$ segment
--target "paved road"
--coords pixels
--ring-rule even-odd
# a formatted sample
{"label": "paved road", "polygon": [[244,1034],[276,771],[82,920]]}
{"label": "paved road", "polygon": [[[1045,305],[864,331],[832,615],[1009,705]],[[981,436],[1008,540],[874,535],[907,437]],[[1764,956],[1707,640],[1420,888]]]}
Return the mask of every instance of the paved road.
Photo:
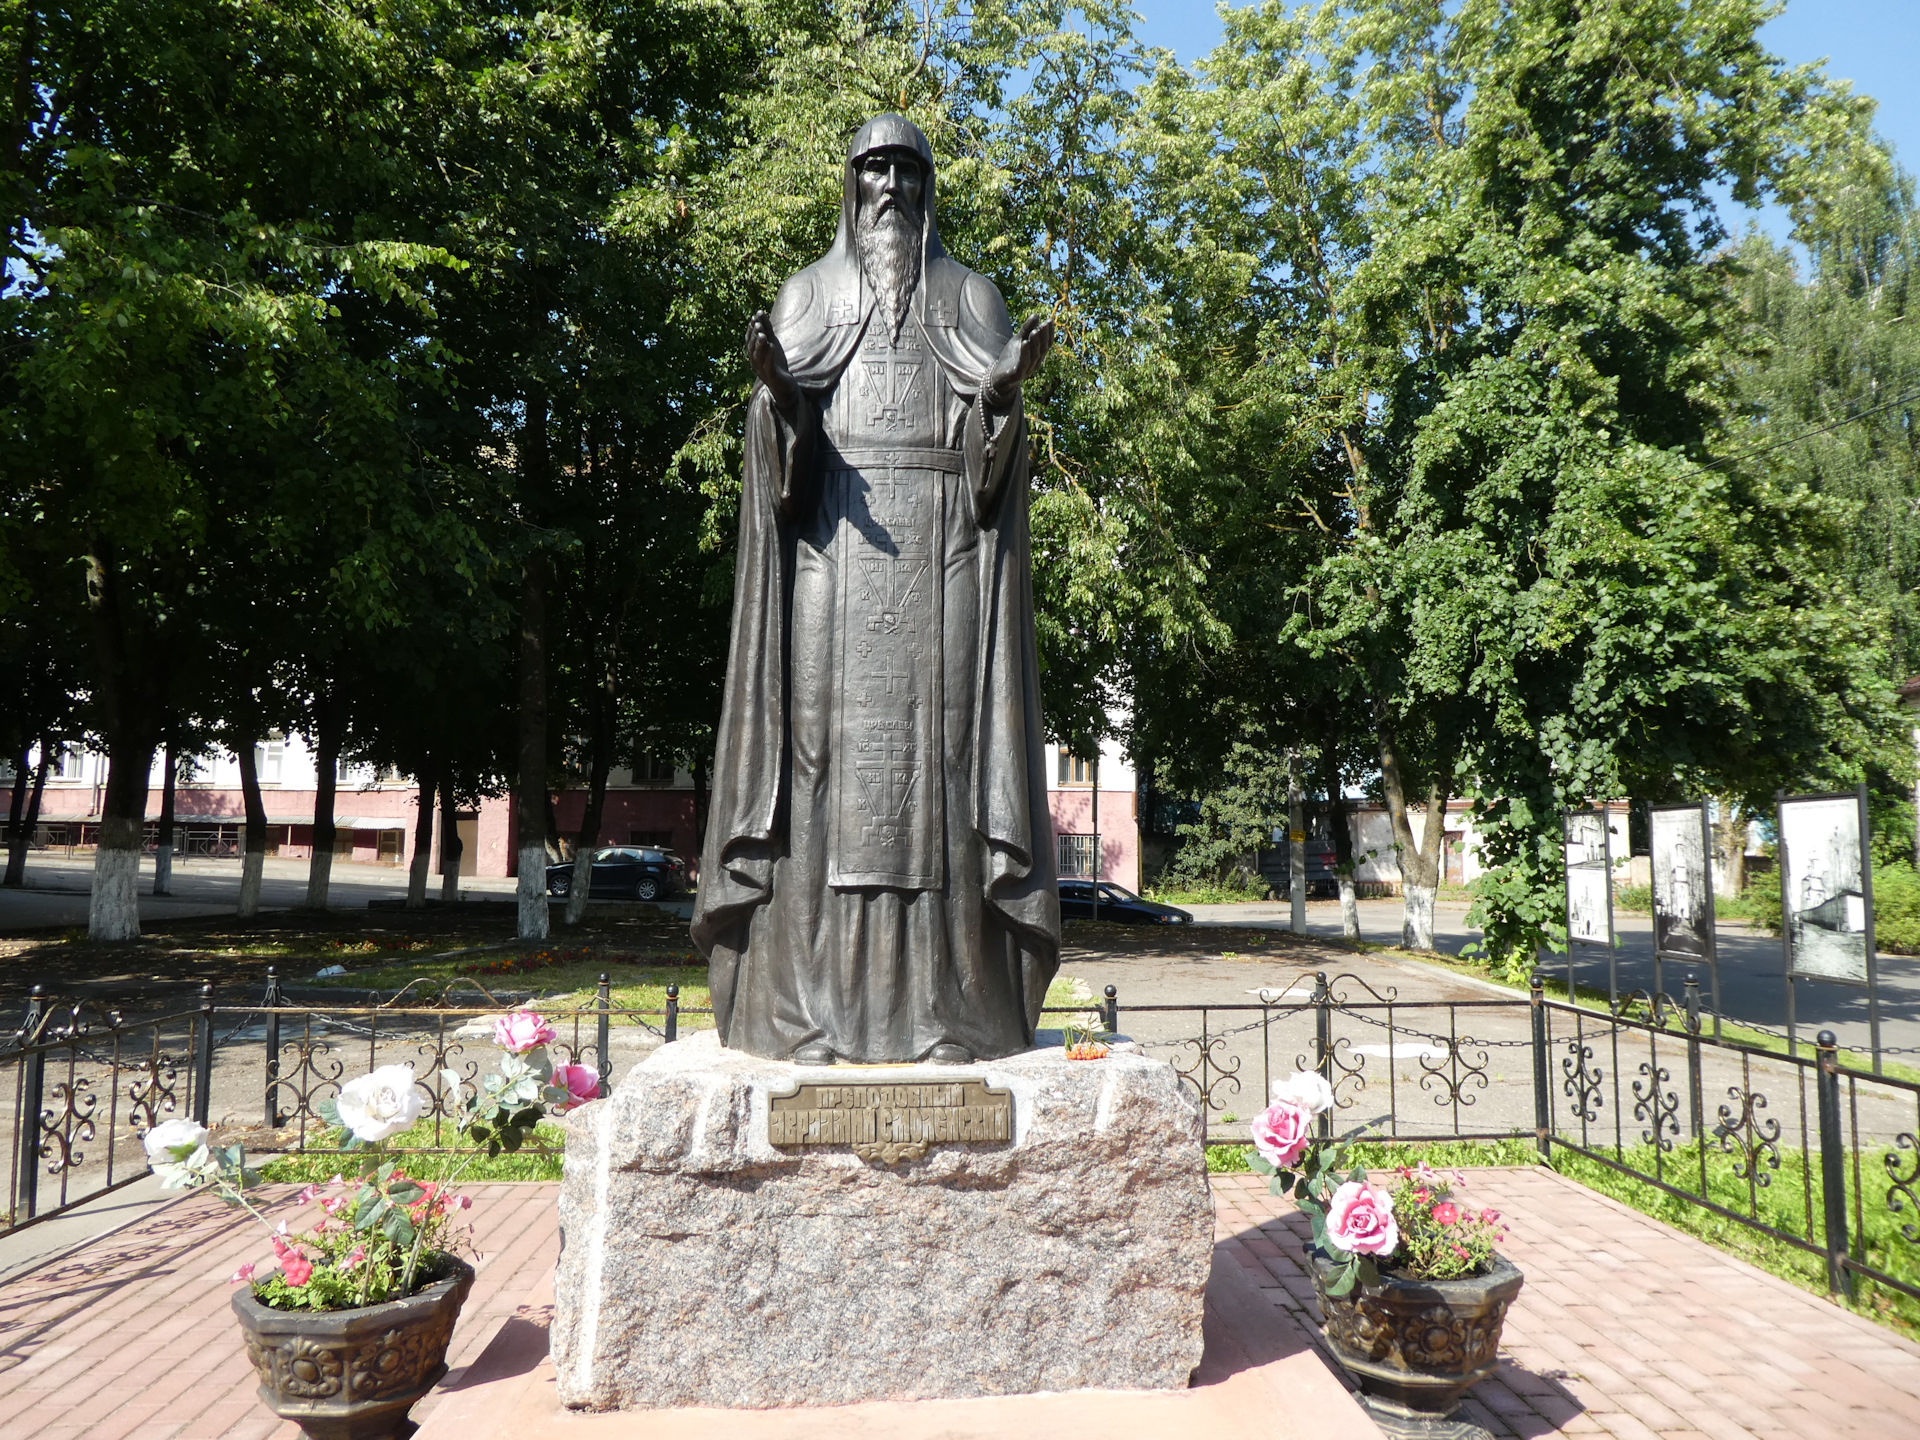
{"label": "paved road", "polygon": [[[25,890],[0,889],[0,934],[20,929],[86,924],[92,872],[91,856],[29,856]],[[173,869],[173,895],[162,897],[151,896],[153,859],[143,858],[140,905],[143,920],[231,913],[238,901],[241,862],[236,859],[176,858]],[[338,909],[364,908],[368,900],[405,896],[407,872],[393,867],[336,862],[332,870],[329,905]],[[262,904],[268,908],[285,908],[304,903],[308,868],[306,860],[268,858],[263,865]],[[460,882],[463,896],[513,896],[515,880],[466,877]],[[431,893],[438,895],[439,876],[432,877]]]}
{"label": "paved road", "polygon": [[[1786,991],[1779,938],[1739,923],[1722,923],[1717,927],[1722,1015],[1778,1030],[1786,1025]],[[1800,1034],[1809,1040],[1821,1028],[1832,1028],[1844,1045],[1866,1050],[1870,1032],[1866,992],[1832,983],[1802,982],[1796,986],[1796,1021]],[[1920,1050],[1920,957],[1881,956],[1879,962],[1882,1046],[1890,1051],[1910,1047]],[[1643,917],[1617,916],[1616,981],[1621,992],[1653,988],[1654,972],[1651,920]],[[1285,929],[1289,912],[1285,903],[1192,906],[1197,925],[1248,925]],[[1403,908],[1398,900],[1360,902],[1361,936],[1372,943],[1398,944]],[[1466,925],[1466,907],[1442,905],[1435,909],[1435,947],[1453,955],[1479,934]],[[1606,951],[1582,945],[1574,958],[1577,982],[1605,989],[1610,984]],[[1308,934],[1331,937],[1342,934],[1339,906],[1336,901],[1311,901],[1307,907]],[[1700,978],[1704,1007],[1711,1002],[1707,970],[1668,962],[1661,966],[1660,988],[1679,997],[1689,970]],[[1565,977],[1567,956],[1552,957],[1552,973]]]}

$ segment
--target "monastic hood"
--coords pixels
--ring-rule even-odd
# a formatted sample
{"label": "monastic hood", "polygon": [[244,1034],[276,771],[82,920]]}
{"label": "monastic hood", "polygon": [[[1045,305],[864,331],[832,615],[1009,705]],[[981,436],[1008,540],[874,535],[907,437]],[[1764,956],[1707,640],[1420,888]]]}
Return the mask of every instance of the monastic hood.
{"label": "monastic hood", "polygon": [[910,150],[920,158],[924,177],[921,200],[923,223],[923,273],[926,259],[946,255],[937,230],[935,198],[936,167],[929,142],[918,126],[900,115],[889,113],[871,117],[854,135],[843,170],[843,199],[839,226],[832,254],[854,262],[857,253],[854,238],[858,200],[858,161],[877,151],[894,148]]}

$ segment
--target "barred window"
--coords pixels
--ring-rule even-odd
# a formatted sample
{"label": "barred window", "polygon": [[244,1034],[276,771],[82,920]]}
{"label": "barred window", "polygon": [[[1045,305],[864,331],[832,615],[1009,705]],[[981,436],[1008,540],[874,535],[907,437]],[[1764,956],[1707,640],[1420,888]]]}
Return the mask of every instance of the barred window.
{"label": "barred window", "polygon": [[1064,878],[1092,878],[1094,874],[1095,838],[1092,834],[1063,834],[1058,837],[1058,874]]}

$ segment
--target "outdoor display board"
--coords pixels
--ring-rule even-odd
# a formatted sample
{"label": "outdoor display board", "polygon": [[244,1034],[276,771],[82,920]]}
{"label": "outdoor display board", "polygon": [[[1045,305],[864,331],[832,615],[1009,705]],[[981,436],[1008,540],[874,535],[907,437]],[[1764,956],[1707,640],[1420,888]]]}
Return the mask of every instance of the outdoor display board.
{"label": "outdoor display board", "polygon": [[1783,799],[1779,808],[1783,924],[1790,974],[1864,986],[1868,982],[1871,947],[1870,871],[1863,861],[1865,827],[1857,795]]}
{"label": "outdoor display board", "polygon": [[1595,811],[1569,812],[1565,822],[1565,863],[1568,934],[1570,940],[1611,946],[1613,935],[1610,876],[1610,837],[1606,814]]}
{"label": "outdoor display board", "polygon": [[1604,947],[1608,956],[1608,987],[1610,996],[1617,995],[1617,981],[1611,883],[1612,862],[1609,817],[1604,810],[1569,811],[1564,820],[1563,840],[1566,907],[1569,943],[1567,947],[1567,991],[1570,1001],[1576,995],[1575,970],[1576,947],[1581,944]]}
{"label": "outdoor display board", "polygon": [[1652,911],[1656,952],[1662,957],[1704,963],[1714,962],[1714,905],[1707,810],[1703,803],[1681,807],[1661,807],[1650,810]]}
{"label": "outdoor display board", "polygon": [[1880,1067],[1879,1013],[1871,872],[1867,849],[1869,832],[1865,786],[1850,794],[1777,797],[1777,815],[1783,951],[1787,982],[1789,1045],[1795,1044],[1794,983],[1815,980],[1866,988],[1874,1065]]}

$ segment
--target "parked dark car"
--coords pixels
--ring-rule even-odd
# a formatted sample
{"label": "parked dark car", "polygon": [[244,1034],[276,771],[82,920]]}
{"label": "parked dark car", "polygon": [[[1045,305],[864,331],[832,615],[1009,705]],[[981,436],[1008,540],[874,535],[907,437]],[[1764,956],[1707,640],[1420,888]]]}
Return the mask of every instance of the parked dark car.
{"label": "parked dark car", "polygon": [[[654,847],[630,846],[596,850],[591,863],[589,897],[656,901],[687,889],[687,866],[672,850]],[[574,868],[571,863],[548,866],[547,879],[549,896],[564,897],[570,892]]]}
{"label": "parked dark car", "polygon": [[[1098,917],[1102,922],[1138,924],[1189,924],[1193,918],[1189,912],[1142,898],[1112,882],[1100,882]],[[1058,882],[1062,919],[1094,919],[1092,881],[1067,879]]]}

